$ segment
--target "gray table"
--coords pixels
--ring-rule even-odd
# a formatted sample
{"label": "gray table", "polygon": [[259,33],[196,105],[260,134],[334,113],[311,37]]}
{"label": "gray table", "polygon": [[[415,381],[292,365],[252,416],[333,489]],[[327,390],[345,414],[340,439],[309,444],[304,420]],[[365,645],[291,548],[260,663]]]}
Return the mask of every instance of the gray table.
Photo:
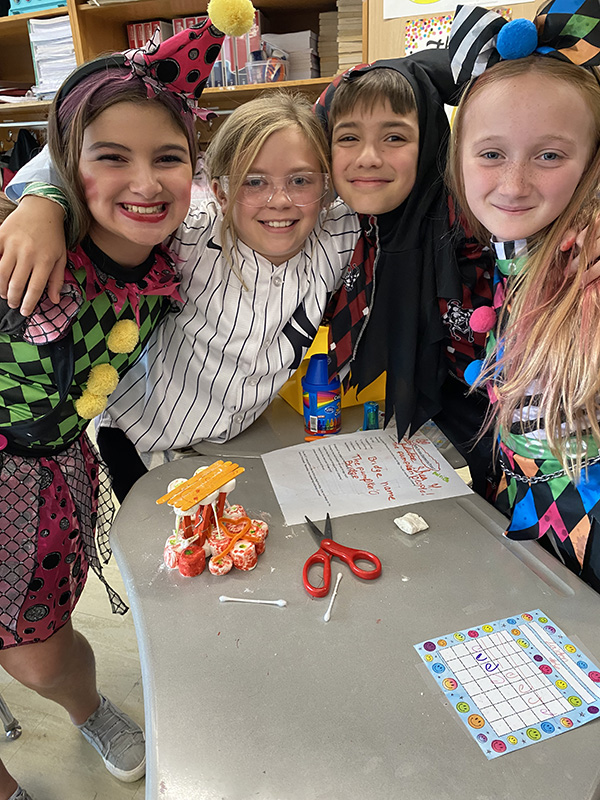
{"label": "gray table", "polygon": [[[278,396],[272,402],[264,413],[246,430],[227,443],[219,444],[208,442],[201,442],[193,448],[198,454],[218,457],[239,458],[243,457],[254,458],[273,450],[294,445],[302,442],[304,437],[303,418],[285,400]],[[363,423],[363,405],[342,408],[342,425],[340,433],[345,434],[354,432],[360,429]],[[440,450],[448,462],[456,469],[464,467],[467,463],[450,443]]]}
{"label": "gray table", "polygon": [[[475,744],[418,657],[412,645],[429,638],[540,607],[598,663],[600,652],[600,597],[533,542],[523,545],[501,539],[502,517],[476,496],[410,506],[426,517],[431,529],[410,538],[392,525],[397,509],[334,520],[334,535],[345,544],[372,549],[383,561],[383,576],[372,582],[359,581],[340,563],[343,578],[330,623],[322,621],[329,599],[310,599],[301,583],[302,565],[316,547],[305,526],[286,527],[260,459],[239,459],[246,468],[231,498],[271,525],[267,548],[253,572],[214,577],[207,572],[188,580],[162,566],[162,549],[172,524],[171,510],[154,502],[173,477],[187,477],[213,457],[200,457],[174,462],[152,471],[139,482],[121,507],[111,538],[130,598],[140,647],[145,698],[148,763],[146,797],[151,800],[451,800],[588,800],[599,797],[600,726],[597,722],[488,762]],[[287,600],[286,608],[218,602],[220,595]]]}

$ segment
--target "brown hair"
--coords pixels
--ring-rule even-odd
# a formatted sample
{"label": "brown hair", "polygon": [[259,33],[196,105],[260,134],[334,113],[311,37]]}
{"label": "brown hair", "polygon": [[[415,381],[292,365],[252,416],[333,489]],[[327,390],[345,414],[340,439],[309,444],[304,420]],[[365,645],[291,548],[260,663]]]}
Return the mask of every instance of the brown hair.
{"label": "brown hair", "polygon": [[328,126],[330,133],[338,120],[353,113],[357,108],[361,111],[371,113],[376,106],[389,104],[393,113],[400,115],[406,115],[412,112],[417,112],[417,104],[413,90],[408,80],[396,70],[388,68],[376,68],[349,80],[342,80],[336,90],[332,100],[329,116]]}
{"label": "brown hair", "polygon": [[0,192],[0,225],[7,218],[9,214],[17,208],[17,205],[10,200],[3,192]]}
{"label": "brown hair", "polygon": [[205,157],[205,171],[210,182],[229,175],[229,204],[223,216],[222,232],[224,241],[228,235],[235,246],[237,238],[232,222],[233,206],[238,193],[255,159],[268,138],[274,133],[295,126],[305,137],[313,152],[317,157],[321,171],[330,177],[330,151],[326,136],[305,95],[280,91],[258,97],[237,108],[221,126],[209,144]]}
{"label": "brown hair", "polygon": [[[552,58],[534,56],[523,59],[498,63],[477,78],[461,101],[453,126],[446,178],[462,212],[482,243],[489,243],[490,233],[475,219],[466,202],[461,160],[461,147],[465,110],[473,98],[487,87],[503,80],[527,73],[562,81],[582,96],[594,120],[594,138],[590,160],[567,206],[555,221],[534,236],[526,264],[517,277],[509,279],[506,299],[499,317],[498,330],[502,330],[502,350],[498,345],[489,359],[478,383],[490,380],[501,370],[501,376],[493,385],[498,401],[495,406],[497,430],[509,431],[515,419],[527,420],[525,395],[535,387],[539,426],[543,423],[549,447],[569,475],[578,475],[585,464],[585,436],[591,432],[596,442],[600,444],[600,426],[597,419],[600,388],[600,338],[597,333],[600,322],[600,280],[584,285],[584,275],[592,260],[588,256],[595,238],[595,222],[600,214],[600,203],[597,196],[600,179],[600,85],[594,71]],[[580,231],[590,225],[580,256],[579,269],[573,273],[568,268],[568,256],[559,249],[570,229]],[[570,445],[575,436],[575,449]]]}
{"label": "brown hair", "polygon": [[140,78],[132,77],[130,69],[123,67],[109,67],[83,78],[64,98],[58,92],[51,106],[48,125],[48,142],[52,160],[62,180],[62,188],[66,195],[70,208],[67,237],[69,247],[75,247],[89,230],[91,221],[79,172],[79,164],[85,129],[104,111],[117,103],[126,102],[141,104],[151,103],[166,109],[173,122],[186,135],[193,169],[197,158],[197,141],[192,113],[184,111],[179,100],[169,92],[160,92],[148,98],[148,89]]}

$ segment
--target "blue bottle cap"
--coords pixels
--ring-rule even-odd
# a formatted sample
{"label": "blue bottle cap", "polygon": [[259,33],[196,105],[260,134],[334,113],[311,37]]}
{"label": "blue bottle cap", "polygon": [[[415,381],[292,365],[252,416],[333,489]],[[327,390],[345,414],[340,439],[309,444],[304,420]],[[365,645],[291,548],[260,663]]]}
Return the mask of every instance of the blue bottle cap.
{"label": "blue bottle cap", "polygon": [[323,390],[334,390],[340,387],[340,380],[336,377],[330,382],[328,376],[328,358],[326,354],[315,354],[310,359],[306,374],[302,380],[302,385],[305,390],[315,390],[319,388]]}

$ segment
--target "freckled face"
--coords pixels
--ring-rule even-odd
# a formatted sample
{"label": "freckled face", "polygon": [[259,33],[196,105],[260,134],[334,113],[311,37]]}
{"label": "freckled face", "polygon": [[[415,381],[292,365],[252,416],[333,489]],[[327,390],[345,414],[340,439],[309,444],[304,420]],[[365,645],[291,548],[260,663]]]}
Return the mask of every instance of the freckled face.
{"label": "freckled face", "polygon": [[111,106],[99,115],[85,130],[79,168],[87,204],[93,218],[90,235],[94,242],[113,259],[125,266],[138,264],[183,221],[189,208],[193,171],[186,137],[165,109],[156,104],[122,102]]}
{"label": "freckled face", "polygon": [[590,160],[595,142],[593,117],[582,96],[572,85],[558,79],[528,73],[500,81],[481,90],[467,106],[463,123],[461,151],[461,166],[467,204],[474,215],[490,233],[500,240],[509,241],[532,236],[555,220],[567,206]]}

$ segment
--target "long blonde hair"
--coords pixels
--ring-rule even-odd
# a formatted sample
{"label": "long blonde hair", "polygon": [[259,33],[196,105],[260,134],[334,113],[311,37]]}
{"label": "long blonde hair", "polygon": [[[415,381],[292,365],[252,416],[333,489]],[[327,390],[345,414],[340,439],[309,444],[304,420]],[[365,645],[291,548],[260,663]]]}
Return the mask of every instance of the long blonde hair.
{"label": "long blonde hair", "polygon": [[[495,379],[494,392],[498,399],[494,409],[497,432],[510,430],[515,419],[522,419],[522,431],[527,420],[524,410],[526,394],[535,387],[538,425],[543,420],[548,446],[570,476],[579,475],[586,459],[584,437],[590,433],[600,445],[600,426],[598,422],[600,383],[600,279],[584,287],[584,275],[591,262],[589,256],[596,236],[592,225],[600,214],[600,202],[597,195],[600,184],[600,85],[594,72],[553,58],[533,56],[525,59],[501,62],[482,74],[463,96],[453,126],[446,178],[461,211],[482,243],[489,244],[490,234],[473,215],[466,202],[461,159],[461,147],[465,111],[474,97],[489,86],[518,75],[532,72],[541,76],[565,82],[582,96],[593,117],[594,139],[591,158],[569,203],[556,220],[533,237],[526,264],[517,277],[509,279],[506,299],[498,319],[499,343],[488,358],[478,384]],[[581,230],[589,225],[578,268],[573,274],[568,268],[568,255],[559,251],[569,229]]]}
{"label": "long blonde hair", "polygon": [[321,172],[329,176],[330,185],[330,152],[327,138],[305,95],[280,91],[258,97],[237,108],[221,126],[209,144],[205,157],[205,171],[210,182],[229,175],[228,205],[223,215],[222,235],[224,244],[228,236],[236,246],[237,237],[232,218],[236,198],[251,166],[267,139],[274,133],[294,127],[304,135],[312,151],[317,157]]}

